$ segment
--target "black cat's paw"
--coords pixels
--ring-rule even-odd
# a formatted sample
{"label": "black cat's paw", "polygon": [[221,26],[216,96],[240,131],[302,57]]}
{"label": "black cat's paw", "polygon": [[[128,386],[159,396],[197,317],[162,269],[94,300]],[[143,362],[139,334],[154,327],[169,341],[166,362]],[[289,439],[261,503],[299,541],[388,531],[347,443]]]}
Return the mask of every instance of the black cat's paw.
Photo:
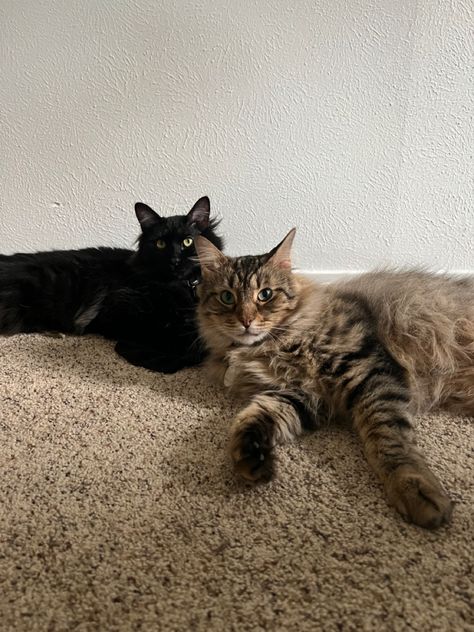
{"label": "black cat's paw", "polygon": [[235,469],[239,475],[248,481],[255,482],[268,482],[273,477],[274,471],[274,458],[271,440],[267,428],[258,420],[254,420],[243,424],[239,423],[232,433],[230,445],[230,450]]}
{"label": "black cat's paw", "polygon": [[173,357],[169,357],[152,349],[126,341],[118,341],[115,346],[115,351],[127,361],[135,366],[142,367],[157,372],[169,374],[175,373],[186,366],[185,362],[181,362],[179,358]]}

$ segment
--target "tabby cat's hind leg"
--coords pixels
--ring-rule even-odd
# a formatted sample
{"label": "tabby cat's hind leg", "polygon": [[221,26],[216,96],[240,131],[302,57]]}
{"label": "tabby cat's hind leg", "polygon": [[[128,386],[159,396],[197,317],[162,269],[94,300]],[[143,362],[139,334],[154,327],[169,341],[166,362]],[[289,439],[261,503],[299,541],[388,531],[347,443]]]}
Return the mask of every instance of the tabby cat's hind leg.
{"label": "tabby cat's hind leg", "polygon": [[301,433],[304,428],[314,427],[314,416],[307,403],[298,393],[278,391],[268,391],[255,396],[249,404],[239,412],[231,426],[230,435],[230,452],[236,471],[245,479],[254,482],[260,481],[265,482],[272,478],[274,471],[274,460],[273,449],[276,444],[283,443],[292,439]]}
{"label": "tabby cat's hind leg", "polygon": [[457,323],[456,340],[457,345],[453,353],[456,362],[457,370],[451,374],[443,375],[440,402],[441,406],[453,413],[463,415],[474,417],[474,304],[471,309],[470,315],[463,319],[459,319]]}
{"label": "tabby cat's hind leg", "polygon": [[474,417],[474,357],[473,359],[473,365],[459,369],[455,374],[447,379],[444,384],[441,403],[444,408],[452,413],[472,417]]}

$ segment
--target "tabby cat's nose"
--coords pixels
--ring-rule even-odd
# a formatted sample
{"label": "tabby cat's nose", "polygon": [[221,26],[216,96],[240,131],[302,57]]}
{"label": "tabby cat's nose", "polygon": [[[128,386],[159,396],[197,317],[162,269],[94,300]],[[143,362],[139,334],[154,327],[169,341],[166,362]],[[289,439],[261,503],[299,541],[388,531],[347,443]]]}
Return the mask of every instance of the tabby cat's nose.
{"label": "tabby cat's nose", "polygon": [[253,319],[247,318],[241,318],[240,321],[245,328],[247,329],[250,327],[252,320]]}

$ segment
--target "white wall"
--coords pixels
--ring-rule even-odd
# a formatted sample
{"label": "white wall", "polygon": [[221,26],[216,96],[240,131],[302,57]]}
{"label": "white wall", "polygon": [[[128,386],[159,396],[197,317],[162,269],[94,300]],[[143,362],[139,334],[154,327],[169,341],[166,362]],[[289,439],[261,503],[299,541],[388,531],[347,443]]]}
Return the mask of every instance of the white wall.
{"label": "white wall", "polygon": [[167,214],[185,212],[198,197],[206,193],[221,216],[230,254],[259,253],[274,245],[294,224],[299,228],[296,263],[302,268],[322,271],[365,269],[380,263],[425,263],[441,268],[473,270],[474,228],[472,173],[472,114],[473,0],[113,0],[34,0],[2,0],[0,7],[0,73],[1,143],[0,248],[1,252],[96,245],[131,245],[138,231],[132,204],[141,199]]}

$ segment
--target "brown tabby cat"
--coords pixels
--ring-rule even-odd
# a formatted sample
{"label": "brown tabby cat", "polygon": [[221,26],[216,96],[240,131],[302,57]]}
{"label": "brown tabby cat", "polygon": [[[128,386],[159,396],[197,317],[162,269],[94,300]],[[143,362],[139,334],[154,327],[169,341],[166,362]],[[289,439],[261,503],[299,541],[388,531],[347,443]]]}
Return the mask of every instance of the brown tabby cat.
{"label": "brown tabby cat", "polygon": [[291,272],[290,252],[295,232],[294,228],[276,248],[262,256],[227,257],[201,236],[195,240],[203,274],[198,311],[200,332],[211,353],[207,364],[213,375],[246,403],[231,425],[230,452],[237,471],[249,481],[270,480],[274,470],[273,445],[289,440],[306,429],[315,429],[323,418],[349,417],[362,441],[368,461],[383,482],[388,499],[407,520],[431,529],[450,519],[452,503],[415,445],[413,414],[440,406],[456,413],[474,416],[474,280],[456,279],[416,271],[371,273],[352,280],[321,287]]}

